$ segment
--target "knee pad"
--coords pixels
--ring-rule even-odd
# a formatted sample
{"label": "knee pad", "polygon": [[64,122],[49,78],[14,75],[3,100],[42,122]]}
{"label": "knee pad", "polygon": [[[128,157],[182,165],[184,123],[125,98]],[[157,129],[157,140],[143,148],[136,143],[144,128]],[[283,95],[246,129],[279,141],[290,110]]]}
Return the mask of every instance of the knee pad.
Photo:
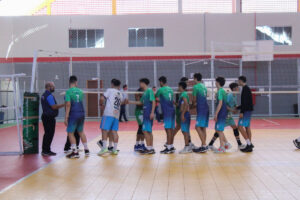
{"label": "knee pad", "polygon": [[220,135],[216,132],[215,131],[214,137],[218,138],[219,136]]}
{"label": "knee pad", "polygon": [[236,137],[239,136],[239,132],[238,129],[234,129],[233,132],[234,130],[234,134]]}

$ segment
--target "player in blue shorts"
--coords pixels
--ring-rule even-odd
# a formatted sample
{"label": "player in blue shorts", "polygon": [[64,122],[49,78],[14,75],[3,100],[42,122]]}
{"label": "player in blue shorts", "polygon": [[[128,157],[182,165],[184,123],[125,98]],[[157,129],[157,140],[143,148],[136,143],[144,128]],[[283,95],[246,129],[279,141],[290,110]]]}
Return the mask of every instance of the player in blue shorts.
{"label": "player in blue shorts", "polygon": [[[236,110],[237,104],[237,96],[236,94],[239,90],[238,84],[233,82],[229,86],[232,92],[232,93],[227,94],[227,99],[226,104],[227,102],[228,115],[227,117],[225,126],[231,126],[232,129],[238,145],[239,150],[240,149],[245,148],[245,147],[241,142],[238,129],[234,120],[232,116],[235,113],[237,113],[237,108]],[[219,136],[217,132],[215,132],[214,136],[211,140],[209,144],[209,149],[210,149],[214,151],[215,149],[213,145],[215,141]],[[227,150],[231,148],[231,147],[230,143],[225,143],[225,149]]]}
{"label": "player in blue shorts", "polygon": [[175,149],[173,145],[174,139],[175,118],[174,98],[174,94],[172,88],[170,88],[167,84],[167,79],[164,75],[159,78],[160,87],[155,96],[156,96],[158,102],[159,101],[160,102],[163,113],[164,119],[164,126],[166,133],[167,137],[167,141],[166,148],[159,153],[166,154],[174,153]]}
{"label": "player in blue shorts", "polygon": [[189,110],[189,97],[186,91],[187,86],[186,82],[180,82],[178,85],[178,90],[180,93],[180,95],[178,103],[179,114],[180,116],[181,130],[184,136],[185,145],[183,149],[178,153],[182,154],[189,153],[193,152],[193,148],[190,144],[190,126],[191,118]]}
{"label": "player in blue shorts", "polygon": [[71,144],[71,148],[72,152],[65,157],[69,158],[79,158],[79,154],[76,145],[76,140],[74,134],[74,133],[77,128],[78,134],[79,134],[84,147],[85,155],[88,156],[90,152],[89,151],[87,144],[87,140],[86,136],[83,131],[84,126],[85,114],[83,104],[83,95],[84,97],[83,91],[78,88],[77,87],[77,77],[75,76],[71,76],[69,80],[69,82],[70,88],[66,91],[65,98],[66,103],[65,120],[64,122],[67,127],[67,130],[69,138]]}
{"label": "player in blue shorts", "polygon": [[238,128],[241,133],[246,141],[247,145],[245,148],[241,149],[241,151],[246,153],[248,152],[252,152],[254,147],[252,143],[252,135],[250,125],[251,119],[251,115],[253,110],[253,106],[252,93],[246,82],[247,82],[247,80],[245,76],[239,76],[238,81],[239,85],[243,87],[241,95],[241,105],[237,107],[240,111],[239,121],[238,124]]}
{"label": "player in blue shorts", "polygon": [[196,83],[196,85],[194,85],[192,94],[193,96],[193,106],[196,106],[197,111],[196,126],[196,130],[200,138],[202,145],[201,147],[193,149],[194,152],[199,153],[203,153],[207,152],[208,148],[206,144],[206,128],[208,127],[209,119],[209,108],[207,100],[207,89],[203,83],[202,82],[202,75],[199,73],[195,73],[194,76],[194,80]]}
{"label": "player in blue shorts", "polygon": [[220,147],[214,151],[217,153],[226,153],[225,144],[228,143],[226,138],[224,134],[225,125],[226,123],[226,119],[228,114],[226,100],[227,100],[227,96],[226,92],[223,87],[225,84],[225,78],[221,77],[217,77],[216,80],[216,86],[218,90],[217,93],[217,105],[215,114],[214,118],[215,122],[215,129],[216,133],[218,133],[220,141]]}
{"label": "player in blue shorts", "polygon": [[153,138],[152,129],[154,116],[155,104],[156,103],[154,93],[152,89],[148,87],[149,83],[150,83],[149,79],[145,78],[141,78],[143,79],[140,79],[140,87],[144,92],[140,100],[141,101],[130,101],[127,103],[132,104],[139,105],[143,105],[143,125],[142,129],[144,134],[147,146],[144,150],[140,151],[140,153],[145,154],[155,154],[155,151],[153,147]]}
{"label": "player in blue shorts", "polygon": [[113,150],[110,152],[114,155],[117,155],[118,153],[117,147],[119,138],[118,133],[119,125],[120,107],[123,101],[123,97],[120,91],[120,87],[121,83],[120,81],[116,79],[112,79],[111,82],[111,88],[107,89],[106,91],[101,98],[105,98],[105,106],[104,113],[102,118],[100,127],[102,131],[102,147],[98,155],[102,155],[108,152],[107,144],[107,140],[110,133],[111,134],[113,138]]}

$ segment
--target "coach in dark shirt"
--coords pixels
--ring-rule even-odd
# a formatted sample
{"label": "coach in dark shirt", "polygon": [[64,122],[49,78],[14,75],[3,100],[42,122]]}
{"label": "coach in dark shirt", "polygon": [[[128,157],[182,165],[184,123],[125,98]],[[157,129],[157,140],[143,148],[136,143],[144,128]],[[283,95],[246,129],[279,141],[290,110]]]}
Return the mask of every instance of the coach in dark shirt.
{"label": "coach in dark shirt", "polygon": [[253,102],[251,89],[249,88],[247,84],[247,80],[245,76],[240,76],[238,79],[239,85],[243,87],[242,89],[241,98],[241,105],[237,108],[240,109],[240,113],[238,125],[239,130],[245,139],[246,140],[247,146],[243,149],[240,150],[243,152],[252,152],[254,147],[252,143],[252,135],[250,127],[251,117],[253,109]]}
{"label": "coach in dark shirt", "polygon": [[51,144],[54,136],[56,123],[56,119],[55,119],[58,115],[58,110],[63,107],[64,107],[64,104],[62,104],[58,105],[53,95],[52,94],[55,90],[55,86],[53,82],[47,82],[45,86],[45,91],[41,98],[41,103],[43,112],[42,115],[42,120],[44,128],[45,133],[43,138],[42,149],[42,155],[45,156],[54,156],[57,154],[53,152],[51,150]]}

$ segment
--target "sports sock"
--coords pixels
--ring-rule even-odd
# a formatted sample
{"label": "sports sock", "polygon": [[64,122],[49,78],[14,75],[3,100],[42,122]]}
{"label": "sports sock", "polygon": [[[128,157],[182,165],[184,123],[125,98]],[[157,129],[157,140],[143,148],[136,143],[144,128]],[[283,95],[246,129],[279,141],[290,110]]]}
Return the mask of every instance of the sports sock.
{"label": "sports sock", "polygon": [[113,150],[116,151],[117,149],[117,147],[118,143],[114,143]]}
{"label": "sports sock", "polygon": [[140,141],[140,144],[143,145],[144,145],[144,141]]}
{"label": "sports sock", "polygon": [[88,147],[87,143],[83,143],[84,149],[87,150],[88,150]]}
{"label": "sports sock", "polygon": [[146,147],[148,150],[152,150],[154,148],[152,146],[148,146]]}
{"label": "sports sock", "polygon": [[139,145],[139,141],[136,141],[136,145]]}
{"label": "sports sock", "polygon": [[111,141],[109,141],[109,147],[112,147],[113,146],[113,142]]}
{"label": "sports sock", "polygon": [[167,145],[167,148],[168,150],[172,148],[172,145]]}
{"label": "sports sock", "polygon": [[246,141],[247,145],[251,145],[251,141],[248,139],[246,139]]}
{"label": "sports sock", "polygon": [[106,149],[107,147],[107,140],[102,140],[103,144],[103,147],[101,148]]}
{"label": "sports sock", "polygon": [[71,144],[71,150],[75,152],[76,154],[77,152],[76,144]]}

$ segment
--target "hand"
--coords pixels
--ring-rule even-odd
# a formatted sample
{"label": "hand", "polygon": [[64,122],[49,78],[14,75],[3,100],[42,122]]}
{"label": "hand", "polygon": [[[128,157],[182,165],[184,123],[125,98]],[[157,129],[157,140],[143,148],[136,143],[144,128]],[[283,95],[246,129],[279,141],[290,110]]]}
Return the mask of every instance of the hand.
{"label": "hand", "polygon": [[214,116],[214,121],[217,122],[217,115]]}
{"label": "hand", "polygon": [[68,126],[68,119],[66,117],[64,121],[65,126]]}
{"label": "hand", "polygon": [[185,120],[185,119],[184,115],[181,115],[181,122],[184,122]]}
{"label": "hand", "polygon": [[243,113],[240,113],[239,116],[239,118],[243,118]]}
{"label": "hand", "polygon": [[154,113],[151,113],[150,116],[150,120],[153,120],[154,118]]}

